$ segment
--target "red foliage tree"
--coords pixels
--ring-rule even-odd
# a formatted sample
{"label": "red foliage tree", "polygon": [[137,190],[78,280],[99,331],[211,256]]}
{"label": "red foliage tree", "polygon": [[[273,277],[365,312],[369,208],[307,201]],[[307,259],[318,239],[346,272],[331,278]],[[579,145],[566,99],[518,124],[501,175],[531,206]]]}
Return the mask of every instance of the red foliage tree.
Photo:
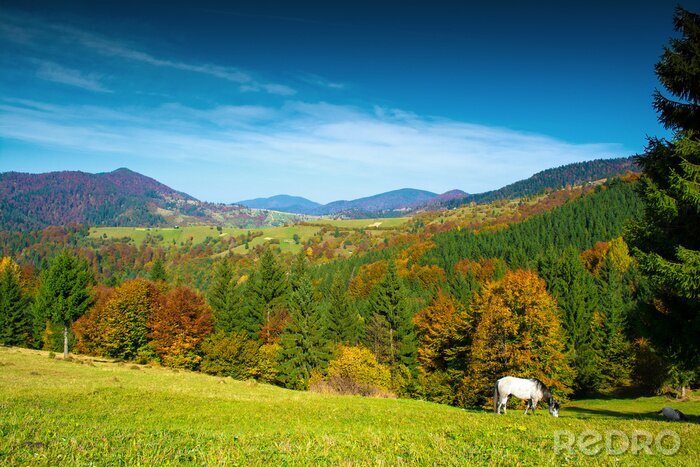
{"label": "red foliage tree", "polygon": [[150,346],[160,358],[164,365],[173,367],[196,368],[201,360],[200,351],[200,345],[204,338],[213,331],[213,316],[209,306],[201,295],[189,287],[177,287],[164,296],[159,307],[155,308],[148,319]]}

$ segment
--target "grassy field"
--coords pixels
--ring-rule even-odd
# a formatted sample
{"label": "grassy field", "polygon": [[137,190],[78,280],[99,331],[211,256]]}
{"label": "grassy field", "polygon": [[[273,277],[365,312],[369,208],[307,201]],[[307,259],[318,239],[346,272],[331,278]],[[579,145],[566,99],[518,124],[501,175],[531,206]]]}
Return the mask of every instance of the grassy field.
{"label": "grassy field", "polygon": [[[376,219],[344,220],[317,219],[310,223],[295,224],[287,226],[255,229],[223,228],[219,231],[213,226],[186,226],[178,228],[101,227],[91,228],[89,234],[90,238],[104,238],[121,239],[125,237],[131,238],[133,244],[138,245],[148,238],[156,239],[156,243],[164,245],[179,244],[191,238],[193,245],[203,243],[207,237],[217,238],[235,237],[248,232],[262,232],[262,235],[254,237],[249,243],[249,248],[272,241],[278,244],[281,251],[296,253],[307,240],[319,234],[323,227],[331,226],[341,229],[366,229],[369,234],[385,232],[385,229],[390,229],[404,225],[410,218],[377,218]],[[246,248],[242,244],[232,249],[234,252],[244,254]],[[298,236],[298,242],[294,239]]]}
{"label": "grassy field", "polygon": [[[46,352],[0,347],[0,464],[14,465],[133,464],[345,464],[432,464],[444,465],[496,463],[501,464],[549,464],[696,465],[700,446],[700,401],[678,403],[660,398],[579,401],[565,406],[558,420],[541,412],[531,417],[515,411],[501,417],[485,411],[470,411],[418,401],[335,396],[291,391],[271,386],[161,368],[100,361],[82,357],[69,361],[49,358]],[[577,450],[554,453],[554,432],[565,429],[578,436],[585,430],[612,430],[618,430],[630,437],[638,429],[656,436],[665,429],[677,432],[682,445],[674,456],[665,456],[652,449],[651,453],[611,455],[605,451],[591,458]],[[665,405],[672,405],[691,415],[691,422],[666,422],[653,413]]]}

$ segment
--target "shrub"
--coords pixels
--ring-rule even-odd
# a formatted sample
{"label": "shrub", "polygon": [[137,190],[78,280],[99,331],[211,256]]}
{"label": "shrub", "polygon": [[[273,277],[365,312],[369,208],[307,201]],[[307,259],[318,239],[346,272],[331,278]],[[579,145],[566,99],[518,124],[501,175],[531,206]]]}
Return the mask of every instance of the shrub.
{"label": "shrub", "polygon": [[391,396],[389,389],[391,385],[391,375],[388,367],[378,363],[375,355],[368,348],[345,346],[340,345],[338,349],[337,357],[330,361],[326,381],[315,377],[311,383],[312,389],[318,391],[328,391],[340,394],[353,394],[367,396]]}
{"label": "shrub", "polygon": [[229,334],[222,331],[218,331],[209,337],[202,345],[203,357],[200,367],[201,371],[210,374],[220,376],[229,376],[235,379],[244,380],[258,376],[258,365],[263,356],[259,355],[260,347],[257,343],[241,333],[233,333]]}

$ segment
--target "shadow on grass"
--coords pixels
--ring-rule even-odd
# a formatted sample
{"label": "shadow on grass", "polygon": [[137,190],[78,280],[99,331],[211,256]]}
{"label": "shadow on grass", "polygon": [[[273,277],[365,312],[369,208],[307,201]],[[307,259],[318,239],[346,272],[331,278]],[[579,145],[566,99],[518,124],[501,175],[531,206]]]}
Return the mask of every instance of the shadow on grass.
{"label": "shadow on grass", "polygon": [[[641,412],[637,413],[623,412],[605,409],[599,409],[587,408],[576,406],[570,406],[563,408],[567,411],[583,415],[585,416],[580,418],[590,418],[584,415],[590,415],[619,418],[630,420],[642,420],[665,421],[671,422],[657,412]],[[686,414],[686,420],[680,421],[680,422],[700,424],[700,416]]]}

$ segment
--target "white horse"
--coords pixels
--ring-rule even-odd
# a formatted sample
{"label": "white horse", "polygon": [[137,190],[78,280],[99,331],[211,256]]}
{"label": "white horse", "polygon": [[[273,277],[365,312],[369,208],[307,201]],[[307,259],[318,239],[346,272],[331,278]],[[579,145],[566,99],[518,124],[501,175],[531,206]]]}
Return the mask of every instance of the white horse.
{"label": "white horse", "polygon": [[502,408],[505,415],[508,399],[511,395],[527,401],[525,415],[531,407],[533,414],[537,405],[540,400],[547,399],[549,407],[549,411],[552,416],[558,417],[560,405],[554,398],[548,388],[540,381],[536,379],[526,379],[507,376],[498,380],[495,385],[494,392],[494,411],[500,415]]}

